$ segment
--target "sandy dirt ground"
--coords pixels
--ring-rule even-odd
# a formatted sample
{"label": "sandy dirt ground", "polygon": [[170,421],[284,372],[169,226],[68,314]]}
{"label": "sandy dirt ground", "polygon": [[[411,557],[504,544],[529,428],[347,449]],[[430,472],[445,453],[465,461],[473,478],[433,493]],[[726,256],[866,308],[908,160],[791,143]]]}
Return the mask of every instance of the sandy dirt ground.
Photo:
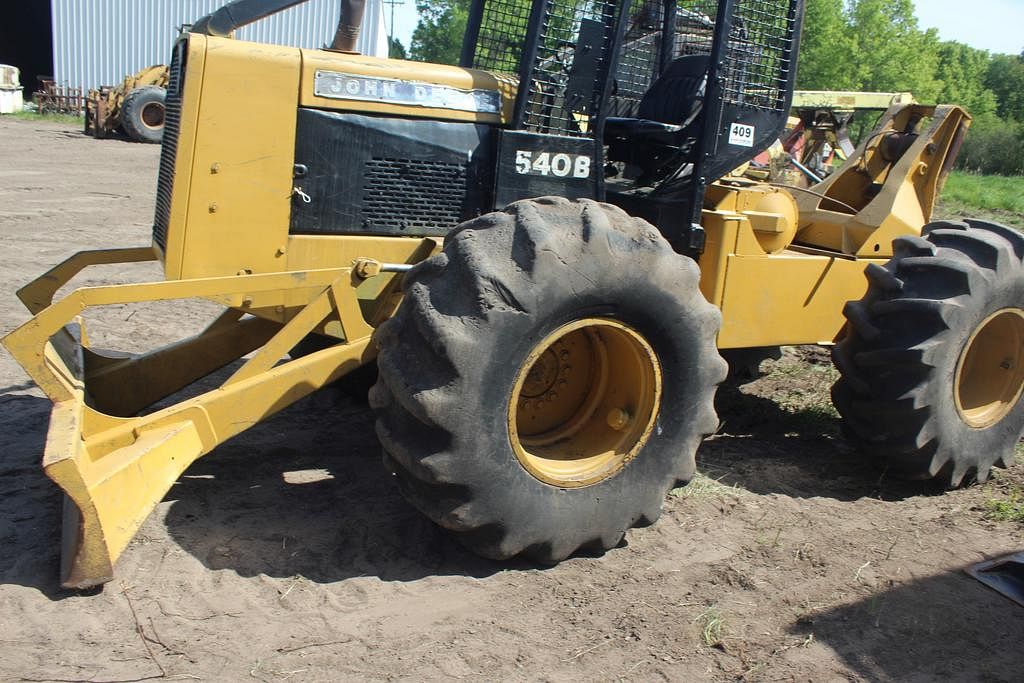
{"label": "sandy dirt ground", "polygon": [[[321,391],[221,447],[186,471],[118,562],[116,581],[93,593],[62,591],[57,578],[61,495],[39,469],[50,405],[6,353],[0,353],[0,679],[65,681],[198,680],[764,680],[1012,681],[1024,676],[1024,609],[963,574],[964,566],[1024,548],[1024,525],[989,520],[986,505],[1008,498],[1024,484],[1024,467],[1018,464],[986,485],[945,493],[892,481],[864,464],[842,438],[826,393],[835,376],[824,349],[797,349],[765,365],[768,375],[742,387],[725,385],[718,396],[723,429],[698,452],[702,478],[671,494],[658,524],[630,532],[624,545],[600,557],[578,557],[553,568],[487,562],[468,554],[406,504],[382,467],[369,409],[334,390]],[[0,131],[0,334],[28,318],[13,294],[16,288],[77,249],[148,244],[158,157],[157,147],[85,138],[69,126],[2,119]],[[90,332],[108,345],[138,349],[183,335],[211,316],[208,306],[190,305],[171,310],[106,309]],[[99,270],[81,283],[160,277],[153,265]]]}

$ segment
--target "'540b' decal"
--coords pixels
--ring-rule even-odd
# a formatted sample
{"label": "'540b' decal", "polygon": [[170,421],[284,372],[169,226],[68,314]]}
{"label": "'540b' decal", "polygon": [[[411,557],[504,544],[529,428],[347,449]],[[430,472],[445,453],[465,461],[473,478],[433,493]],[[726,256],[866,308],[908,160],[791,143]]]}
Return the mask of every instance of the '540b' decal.
{"label": "'540b' decal", "polygon": [[590,176],[592,161],[590,156],[564,153],[536,152],[524,150],[516,150],[515,167],[517,173],[522,174],[563,177],[586,178]]}

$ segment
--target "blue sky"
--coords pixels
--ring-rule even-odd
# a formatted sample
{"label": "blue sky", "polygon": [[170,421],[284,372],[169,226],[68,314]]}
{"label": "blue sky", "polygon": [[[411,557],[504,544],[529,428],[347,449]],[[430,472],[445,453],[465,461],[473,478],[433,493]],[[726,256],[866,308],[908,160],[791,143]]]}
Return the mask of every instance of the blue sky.
{"label": "blue sky", "polygon": [[[916,0],[917,14],[921,28],[936,27],[942,39],[959,41],[978,48],[1000,53],[1019,54],[1024,48],[1024,0]],[[395,5],[395,34],[407,48],[418,19],[414,0],[404,0],[403,4]],[[386,22],[390,25],[390,7],[385,5]]]}
{"label": "blue sky", "polygon": [[1019,54],[1024,48],[1024,0],[939,0],[916,0],[917,14],[921,28],[936,27],[943,40],[954,40],[996,53]]}

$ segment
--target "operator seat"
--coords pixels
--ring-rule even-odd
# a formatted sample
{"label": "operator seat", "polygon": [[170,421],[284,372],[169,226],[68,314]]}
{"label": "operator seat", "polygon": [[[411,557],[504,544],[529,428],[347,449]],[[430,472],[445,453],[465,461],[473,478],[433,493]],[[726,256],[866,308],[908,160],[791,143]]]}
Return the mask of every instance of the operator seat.
{"label": "operator seat", "polygon": [[700,131],[700,114],[703,108],[708,66],[711,58],[707,55],[687,55],[674,60],[662,75],[652,84],[639,103],[636,118],[608,117],[605,121],[604,140],[609,146],[608,158],[613,161],[620,161],[639,166],[648,176],[661,166],[667,154],[677,158],[680,153],[687,154]]}

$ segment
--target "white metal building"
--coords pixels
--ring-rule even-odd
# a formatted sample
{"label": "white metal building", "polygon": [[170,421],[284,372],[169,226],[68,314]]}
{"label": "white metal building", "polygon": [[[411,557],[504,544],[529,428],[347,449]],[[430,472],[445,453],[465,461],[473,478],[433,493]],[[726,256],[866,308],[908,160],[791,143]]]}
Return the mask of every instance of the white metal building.
{"label": "white metal building", "polygon": [[[87,89],[118,83],[127,75],[147,66],[169,62],[172,45],[181,26],[192,22],[226,4],[228,0],[52,0],[52,15],[54,79],[58,85]],[[341,0],[311,0],[242,28],[236,34],[237,39],[307,48],[319,48],[333,39],[340,11]],[[381,0],[366,0],[364,17],[358,47],[364,55],[387,56],[387,40]]]}

